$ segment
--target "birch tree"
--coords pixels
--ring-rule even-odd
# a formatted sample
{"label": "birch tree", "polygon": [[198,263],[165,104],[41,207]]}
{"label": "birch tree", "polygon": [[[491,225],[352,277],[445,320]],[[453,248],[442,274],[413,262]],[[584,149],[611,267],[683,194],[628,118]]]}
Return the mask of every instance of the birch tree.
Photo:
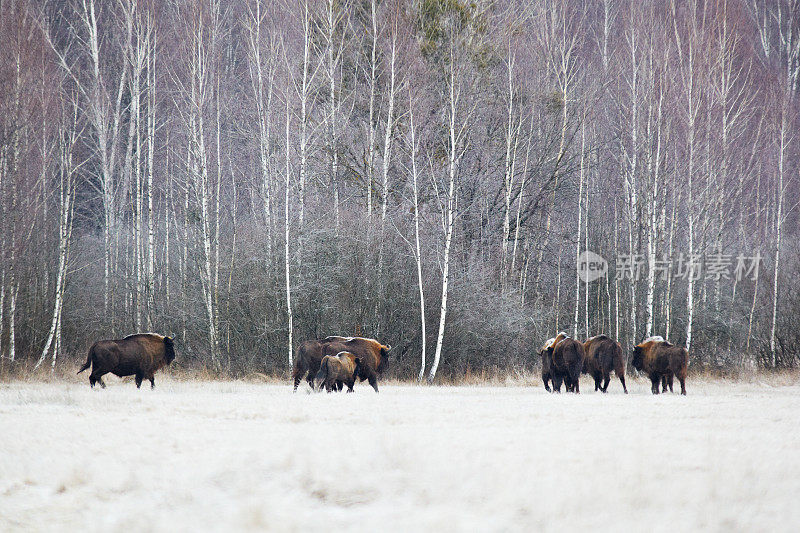
{"label": "birch tree", "polygon": [[217,306],[215,296],[217,291],[214,272],[214,248],[218,243],[213,242],[211,204],[214,198],[209,175],[209,162],[206,144],[206,133],[205,118],[206,108],[210,100],[213,54],[218,34],[219,14],[219,5],[214,3],[207,8],[199,7],[190,14],[187,26],[187,41],[189,46],[187,61],[188,87],[184,87],[184,95],[188,109],[186,110],[187,132],[189,138],[188,165],[190,183],[199,211],[199,220],[202,266],[200,274],[206,316],[208,323],[208,338],[212,366],[218,368],[220,364],[219,337],[217,329]]}
{"label": "birch tree", "polygon": [[[686,188],[687,199],[686,207],[688,256],[691,260],[695,254],[695,231],[696,211],[694,187],[695,180],[696,138],[696,131],[702,96],[702,84],[698,77],[698,37],[699,33],[697,3],[692,0],[687,17],[687,34],[682,36],[678,26],[678,13],[676,4],[673,0],[670,6],[678,60],[678,70],[681,83],[682,114],[686,124]],[[686,305],[687,310],[686,327],[686,349],[690,349],[695,308],[694,293],[695,276],[691,273],[688,277]]]}
{"label": "birch tree", "polygon": [[290,93],[288,80],[287,76],[285,124],[285,176],[284,199],[284,264],[285,288],[288,328],[288,362],[290,369],[293,364],[293,312],[291,300],[290,253],[290,189],[291,185],[290,154],[290,124],[291,120],[290,107]]}
{"label": "birch tree", "polygon": [[459,176],[459,167],[468,143],[469,129],[477,101],[474,89],[477,79],[470,67],[471,58],[470,53],[480,37],[472,25],[473,19],[479,14],[467,10],[460,12],[455,8],[448,6],[441,6],[437,15],[441,17],[439,21],[444,30],[439,50],[443,79],[444,96],[442,100],[445,110],[447,140],[445,150],[447,161],[446,173],[447,177],[446,196],[442,201],[442,222],[445,238],[442,262],[442,282],[439,324],[433,362],[428,377],[429,383],[434,381],[441,359],[446,321],[450,275],[451,248],[457,215],[456,190],[456,182]]}
{"label": "birch tree", "polygon": [[508,31],[505,55],[505,60],[507,72],[507,120],[505,144],[504,184],[504,211],[502,241],[502,251],[500,271],[501,275],[501,288],[505,291],[508,272],[507,258],[510,235],[510,229],[512,204],[512,199],[516,169],[516,154],[519,141],[519,134],[522,123],[521,117],[517,117],[517,109],[515,105],[516,81],[517,47],[513,39],[514,23]]}
{"label": "birch tree", "polygon": [[248,39],[248,68],[253,95],[258,126],[258,140],[261,181],[260,186],[266,232],[266,245],[268,258],[272,253],[272,198],[271,153],[271,119],[275,70],[275,58],[277,54],[277,37],[269,27],[269,10],[262,8],[262,0],[255,0],[255,10],[248,4],[248,12],[244,21]]}
{"label": "birch tree", "polygon": [[73,94],[70,107],[63,110],[57,133],[60,160],[57,166],[59,203],[58,224],[58,269],[57,267],[53,310],[51,324],[43,350],[33,369],[38,368],[46,359],[52,350],[51,370],[54,370],[58,354],[61,350],[61,333],[64,298],[64,287],[66,283],[70,245],[73,227],[74,197],[75,174],[78,166],[74,161],[74,149],[80,137],[77,95]]}
{"label": "birch tree", "polygon": [[414,242],[414,254],[416,265],[417,282],[419,293],[421,337],[421,348],[420,367],[417,381],[423,381],[426,365],[426,349],[427,345],[424,288],[422,273],[421,245],[420,244],[418,175],[417,164],[418,145],[416,138],[416,129],[414,123],[414,110],[413,91],[409,85],[409,122],[408,133],[410,137],[412,181],[415,241]]}
{"label": "birch tree", "polygon": [[[99,21],[99,10],[94,0],[81,0],[76,6],[76,14],[79,21],[78,31],[82,30],[76,40],[84,45],[89,62],[89,74],[87,80],[79,79],[71,61],[51,37],[51,28],[47,29],[46,36],[61,65],[78,84],[79,89],[86,102],[89,120],[95,134],[94,142],[99,159],[99,179],[103,210],[104,264],[104,309],[107,316],[110,310],[112,294],[111,279],[113,274],[112,269],[113,239],[117,230],[117,215],[116,194],[117,184],[114,179],[118,164],[118,139],[123,111],[123,96],[127,81],[128,68],[124,67],[115,72],[106,70],[107,57],[111,52],[101,44]],[[126,31],[132,31],[129,25]]]}
{"label": "birch tree", "polygon": [[770,340],[770,353],[772,369],[777,366],[776,345],[776,336],[780,269],[782,236],[785,219],[784,208],[785,184],[785,164],[787,145],[792,142],[790,130],[790,122],[787,111],[788,103],[783,103],[779,117],[780,123],[777,129],[778,154],[777,163],[777,190],[775,194],[776,202],[775,227],[775,254],[773,276],[773,289]]}

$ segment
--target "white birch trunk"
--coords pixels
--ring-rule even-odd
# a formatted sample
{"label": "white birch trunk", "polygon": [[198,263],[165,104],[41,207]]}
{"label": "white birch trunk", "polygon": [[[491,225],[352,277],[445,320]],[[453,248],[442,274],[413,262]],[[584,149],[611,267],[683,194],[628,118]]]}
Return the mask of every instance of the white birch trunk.
{"label": "white birch trunk", "polygon": [[[632,264],[635,264],[635,258],[636,250],[634,230],[637,217],[638,203],[637,169],[638,151],[638,71],[639,67],[636,55],[636,30],[632,21],[630,29],[629,45],[631,57],[631,79],[630,83],[631,99],[631,151],[628,157],[629,161],[629,172],[625,181],[628,198],[628,216],[629,250]],[[631,342],[637,342],[637,313],[636,284],[635,273],[632,273],[630,281],[630,318]]]}
{"label": "white birch trunk", "polygon": [[506,143],[504,173],[505,204],[503,224],[502,245],[502,252],[500,270],[501,291],[505,291],[508,272],[507,258],[508,254],[508,243],[510,236],[510,217],[514,175],[512,160],[512,148],[515,142],[514,127],[514,92],[513,77],[516,57],[512,49],[511,35],[509,38],[507,52],[507,88],[508,89]]}
{"label": "white birch trunk", "polygon": [[388,107],[385,127],[383,160],[382,169],[382,189],[383,193],[381,207],[382,233],[385,222],[387,209],[389,186],[388,181],[391,158],[392,138],[393,134],[394,118],[395,94],[397,43],[397,33],[393,31],[390,61],[390,81],[388,99]]}
{"label": "white birch trunk", "polygon": [[149,80],[147,90],[148,111],[147,118],[147,242],[146,295],[147,309],[146,316],[146,325],[148,330],[153,330],[153,313],[155,309],[155,217],[153,207],[154,153],[155,149],[156,109],[156,41],[154,33],[148,47],[147,70]]}
{"label": "white birch trunk", "polygon": [[74,201],[73,196],[73,174],[72,153],[73,147],[77,141],[78,133],[75,128],[77,119],[77,107],[76,107],[74,119],[67,134],[70,137],[60,139],[61,166],[60,171],[59,195],[60,203],[58,232],[59,240],[59,259],[56,280],[53,311],[50,329],[42,352],[34,367],[34,371],[44,362],[53,346],[52,355],[51,370],[54,370],[61,341],[60,337],[64,290],[64,286],[66,282],[68,257],[72,230],[73,210]]}
{"label": "white birch trunk", "polygon": [[577,209],[577,227],[578,231],[576,249],[576,285],[575,308],[573,330],[573,335],[577,340],[578,336],[579,313],[580,307],[580,296],[581,280],[578,274],[579,261],[581,250],[582,210],[582,204],[584,185],[584,175],[585,177],[584,164],[585,136],[585,125],[582,129],[582,143],[579,164],[579,185]]}
{"label": "white birch trunk", "polygon": [[659,182],[661,151],[661,124],[663,99],[664,93],[660,90],[656,114],[656,151],[653,163],[652,156],[648,154],[649,168],[649,174],[652,181],[650,199],[648,203],[648,226],[647,241],[648,263],[648,278],[646,302],[647,316],[645,337],[649,338],[652,334],[654,325],[655,281],[656,244],[658,201],[660,197]]}
{"label": "white birch trunk", "polygon": [[775,220],[775,258],[773,276],[773,289],[771,327],[770,338],[770,360],[772,368],[776,368],[777,364],[776,343],[777,312],[780,264],[780,257],[782,234],[783,219],[784,183],[784,165],[786,146],[786,139],[788,124],[786,105],[782,113],[779,133],[778,176],[778,189],[776,193],[777,210]]}
{"label": "white birch trunk", "polygon": [[456,116],[459,94],[455,87],[456,81],[455,65],[453,65],[451,47],[451,62],[449,68],[448,82],[449,86],[449,107],[448,111],[449,155],[448,174],[449,178],[448,193],[445,209],[446,225],[445,245],[443,263],[442,291],[439,326],[433,364],[429,372],[428,381],[433,382],[440,362],[446,319],[449,282],[450,252],[454,227],[455,209],[455,184],[458,160],[459,142],[457,130]]}
{"label": "white birch trunk", "polygon": [[299,225],[302,230],[304,222],[305,194],[307,166],[308,132],[308,108],[310,92],[310,57],[311,35],[312,30],[308,4],[308,0],[304,0],[303,7],[303,55],[302,76],[300,96],[301,113],[300,120],[300,138],[299,147],[300,155],[299,198]]}
{"label": "white birch trunk", "polygon": [[286,110],[285,153],[286,175],[285,185],[284,228],[284,238],[285,246],[284,253],[285,259],[284,263],[285,269],[285,286],[288,326],[288,362],[290,369],[293,365],[293,314],[291,300],[290,267],[290,209],[289,209],[291,177],[290,168],[290,157],[289,153],[290,141],[290,123],[289,92],[287,87]]}
{"label": "white birch trunk", "polygon": [[272,213],[271,143],[271,108],[273,93],[274,65],[272,57],[272,40],[267,53],[271,55],[265,71],[264,60],[262,56],[262,45],[263,41],[261,27],[266,13],[262,13],[261,0],[256,0],[256,11],[247,22],[248,40],[248,52],[249,70],[259,128],[259,159],[261,174],[261,190],[266,233],[267,257],[272,258]]}
{"label": "white birch trunk", "polygon": [[[515,225],[514,238],[512,250],[512,257],[510,271],[513,273],[516,267],[516,261],[518,250],[518,246],[520,238],[520,231],[521,215],[523,200],[523,194],[525,190],[528,171],[528,167],[532,142],[534,120],[533,116],[531,116],[527,142],[526,153],[520,185],[520,192],[518,196],[517,207],[515,218]],[[522,292],[522,282],[523,276],[521,276],[519,285]]]}
{"label": "white birch trunk", "polygon": [[[205,129],[204,110],[206,106],[209,81],[208,65],[210,54],[205,41],[208,29],[201,18],[194,29],[194,39],[190,66],[189,124],[189,131],[191,143],[190,156],[190,174],[194,182],[194,190],[199,207],[202,253],[201,283],[203,292],[203,298],[208,324],[208,336],[212,366],[216,369],[220,368],[220,353],[215,294],[214,252],[210,202],[212,195],[208,167],[208,157],[205,141]],[[213,40],[216,29],[216,19],[210,32]]]}
{"label": "white birch trunk", "polygon": [[413,184],[414,220],[415,230],[415,255],[420,306],[421,342],[421,355],[420,368],[417,380],[423,381],[426,363],[426,325],[424,291],[423,283],[422,270],[420,238],[419,223],[418,178],[417,165],[416,161],[417,155],[417,147],[414,123],[413,106],[413,100],[409,93],[409,117],[410,123],[409,127],[411,139],[411,157]]}
{"label": "white birch trunk", "polygon": [[367,163],[367,209],[368,215],[372,215],[373,205],[373,190],[374,168],[376,127],[375,114],[375,97],[377,81],[377,44],[378,36],[377,13],[377,0],[371,0],[371,12],[372,36],[370,66],[370,87],[369,110],[369,125]]}
{"label": "white birch trunk", "polygon": [[388,98],[388,108],[384,136],[384,148],[382,166],[382,187],[381,210],[381,237],[379,241],[379,252],[377,273],[378,277],[378,291],[375,300],[376,335],[380,334],[380,322],[379,305],[384,295],[383,274],[384,252],[384,237],[389,191],[389,171],[391,160],[392,137],[393,133],[395,97],[397,34],[396,27],[393,32],[390,61],[390,82]]}

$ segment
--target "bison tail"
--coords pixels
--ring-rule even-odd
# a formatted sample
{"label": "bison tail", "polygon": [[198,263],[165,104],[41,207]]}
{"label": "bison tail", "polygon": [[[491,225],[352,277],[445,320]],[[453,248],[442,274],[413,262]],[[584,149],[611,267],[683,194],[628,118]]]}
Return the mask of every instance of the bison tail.
{"label": "bison tail", "polygon": [[89,351],[86,362],[84,364],[79,370],[77,373],[79,374],[84,371],[90,367],[92,363],[93,350],[94,346]]}

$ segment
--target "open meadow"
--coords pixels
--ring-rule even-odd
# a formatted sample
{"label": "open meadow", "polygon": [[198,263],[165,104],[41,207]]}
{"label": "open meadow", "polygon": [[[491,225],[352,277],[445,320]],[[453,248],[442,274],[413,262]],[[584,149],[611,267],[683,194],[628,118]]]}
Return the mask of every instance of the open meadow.
{"label": "open meadow", "polygon": [[355,394],[311,394],[305,382],[295,395],[288,384],[177,381],[164,376],[153,391],[109,376],[107,390],[92,389],[84,382],[13,382],[0,384],[0,531],[76,530],[211,531],[248,530],[295,531],[313,529],[392,531],[666,530],[757,530],[796,531],[800,521],[800,383],[759,380],[687,382],[688,396],[650,394],[647,380],[630,378],[627,397],[615,378],[606,395],[593,392],[588,380],[582,380],[582,395],[550,395],[541,387],[437,386],[382,384],[378,396],[365,383],[357,385]]}

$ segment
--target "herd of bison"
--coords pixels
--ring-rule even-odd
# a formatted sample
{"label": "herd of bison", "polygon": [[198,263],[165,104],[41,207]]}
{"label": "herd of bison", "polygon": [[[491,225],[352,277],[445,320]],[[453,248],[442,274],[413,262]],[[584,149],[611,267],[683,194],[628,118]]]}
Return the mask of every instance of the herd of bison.
{"label": "herd of bison", "polygon": [[[332,391],[341,391],[345,385],[350,393],[356,381],[367,381],[378,392],[377,378],[387,369],[390,346],[373,339],[358,337],[329,336],[323,339],[303,341],[297,349],[292,375],[294,391],[305,376],[311,389]],[[622,345],[605,335],[594,336],[582,343],[561,332],[555,337],[547,340],[538,352],[542,365],[542,379],[547,391],[560,392],[562,381],[568,392],[580,393],[579,379],[581,373],[588,374],[594,379],[596,391],[607,392],[612,370],[616,373],[627,395]],[[102,340],[93,344],[79,373],[91,367],[89,382],[93,388],[96,382],[105,388],[102,376],[110,372],[120,377],[133,375],[138,389],[146,378],[154,388],[154,373],[172,362],[176,356],[172,337],[152,333],[132,334],[120,340]],[[653,394],[672,389],[674,376],[680,381],[681,394],[686,395],[685,383],[688,364],[688,351],[684,348],[675,346],[659,336],[652,336],[634,347],[631,363],[635,369],[646,374],[651,381]]]}

